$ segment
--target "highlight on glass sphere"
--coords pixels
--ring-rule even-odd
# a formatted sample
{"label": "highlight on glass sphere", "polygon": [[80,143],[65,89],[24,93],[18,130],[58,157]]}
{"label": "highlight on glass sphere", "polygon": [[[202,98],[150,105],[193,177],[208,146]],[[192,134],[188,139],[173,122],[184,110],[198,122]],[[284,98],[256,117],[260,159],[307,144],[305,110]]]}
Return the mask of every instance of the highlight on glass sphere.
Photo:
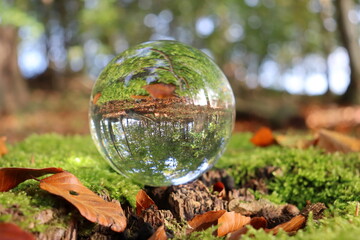
{"label": "highlight on glass sphere", "polygon": [[90,103],[90,128],[93,139],[99,151],[117,172],[139,183],[152,186],[176,185],[185,183],[195,179],[214,165],[223,152],[233,129],[235,112],[233,92],[225,76],[215,63],[201,51],[187,45],[174,41],[168,41],[162,40],[143,43],[125,51],[113,59],[104,69],[95,83],[92,91]]}

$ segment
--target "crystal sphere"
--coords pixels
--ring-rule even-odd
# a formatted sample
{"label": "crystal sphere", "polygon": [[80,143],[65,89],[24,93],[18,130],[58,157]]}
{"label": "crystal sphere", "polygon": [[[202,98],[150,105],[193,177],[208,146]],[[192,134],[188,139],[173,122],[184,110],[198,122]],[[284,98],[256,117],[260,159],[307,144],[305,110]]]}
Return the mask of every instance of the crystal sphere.
{"label": "crystal sphere", "polygon": [[215,63],[204,53],[190,46],[174,41],[153,41],[140,44],[125,51],[113,59],[104,69],[95,83],[92,92],[90,102],[90,128],[93,139],[99,151],[117,172],[139,183],[152,186],[161,186],[183,184],[196,178],[214,165],[223,152],[233,129],[235,112],[233,92],[225,76]]}

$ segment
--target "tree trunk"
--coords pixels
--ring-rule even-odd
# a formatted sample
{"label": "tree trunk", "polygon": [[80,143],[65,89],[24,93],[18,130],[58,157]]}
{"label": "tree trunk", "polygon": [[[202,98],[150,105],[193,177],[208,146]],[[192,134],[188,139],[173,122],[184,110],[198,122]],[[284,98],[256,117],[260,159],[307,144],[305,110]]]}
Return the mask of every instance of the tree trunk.
{"label": "tree trunk", "polygon": [[25,104],[29,97],[27,86],[20,72],[17,61],[17,29],[12,26],[0,26],[0,93],[0,114],[9,113],[14,111]]}
{"label": "tree trunk", "polygon": [[359,36],[356,26],[349,21],[348,15],[349,11],[354,8],[354,4],[353,0],[335,0],[338,12],[338,24],[342,41],[344,46],[347,50],[349,56],[351,73],[350,78],[350,83],[345,93],[342,98],[342,103],[360,104],[360,47],[358,42]]}

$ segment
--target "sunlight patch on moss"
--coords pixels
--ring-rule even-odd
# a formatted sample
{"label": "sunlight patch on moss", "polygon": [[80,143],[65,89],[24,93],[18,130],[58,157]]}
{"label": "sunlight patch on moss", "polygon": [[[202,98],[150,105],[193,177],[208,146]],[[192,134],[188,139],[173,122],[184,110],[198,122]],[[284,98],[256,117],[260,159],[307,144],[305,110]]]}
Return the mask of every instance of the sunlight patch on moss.
{"label": "sunlight patch on moss", "polygon": [[[2,158],[3,162],[2,167],[20,167],[35,168],[60,167],[72,173],[86,186],[92,190],[99,193],[108,192],[111,198],[117,199],[121,202],[127,201],[134,206],[135,202],[135,196],[140,187],[122,176],[113,171],[98,152],[90,136],[78,136],[66,137],[54,134],[48,134],[46,135],[33,135],[14,146],[10,147],[10,152]],[[13,190],[14,194],[18,191],[24,190],[36,183],[28,180],[27,182],[20,184],[20,186]]]}

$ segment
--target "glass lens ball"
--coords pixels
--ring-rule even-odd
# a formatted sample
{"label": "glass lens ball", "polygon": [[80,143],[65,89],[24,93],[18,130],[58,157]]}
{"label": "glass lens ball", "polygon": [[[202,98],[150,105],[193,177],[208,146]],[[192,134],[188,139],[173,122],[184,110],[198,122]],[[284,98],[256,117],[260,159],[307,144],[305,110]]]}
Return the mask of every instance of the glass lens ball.
{"label": "glass lens ball", "polygon": [[95,83],[92,92],[90,102],[90,128],[93,139],[99,151],[117,172],[139,183],[152,186],[161,186],[183,184],[196,178],[214,165],[223,152],[233,129],[235,112],[234,108],[235,104],[232,90],[225,76],[215,63],[204,53],[190,46],[174,41],[153,41],[140,44],[125,51],[113,59],[104,69]]}

